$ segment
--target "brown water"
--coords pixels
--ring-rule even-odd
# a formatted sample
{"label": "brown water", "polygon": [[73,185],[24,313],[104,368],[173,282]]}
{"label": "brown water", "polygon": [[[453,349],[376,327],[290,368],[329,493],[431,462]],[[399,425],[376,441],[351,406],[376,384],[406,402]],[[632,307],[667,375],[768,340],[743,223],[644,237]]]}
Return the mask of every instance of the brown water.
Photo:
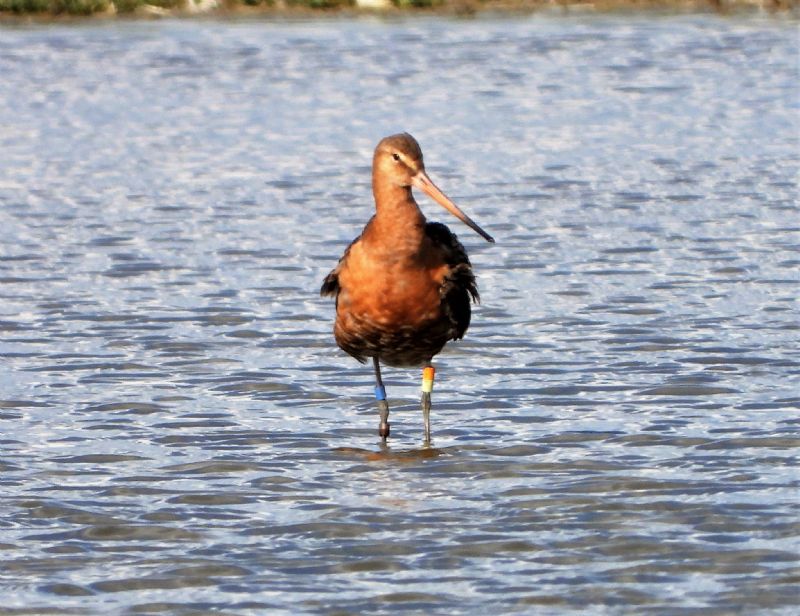
{"label": "brown water", "polygon": [[[0,383],[0,614],[562,613],[791,614],[798,608],[798,409],[800,405],[800,255],[797,24],[758,18],[667,17],[339,20],[299,22],[163,21],[0,29],[0,325],[2,332]],[[370,371],[337,351],[331,337],[333,305],[317,297],[320,281],[370,215],[369,162],[379,137],[405,129],[420,139],[432,177],[499,241],[490,246],[425,199],[424,211],[457,231],[472,256],[483,298],[466,338],[439,356],[431,448],[423,448],[418,371],[385,371],[393,411],[393,436],[386,450],[379,445]]]}

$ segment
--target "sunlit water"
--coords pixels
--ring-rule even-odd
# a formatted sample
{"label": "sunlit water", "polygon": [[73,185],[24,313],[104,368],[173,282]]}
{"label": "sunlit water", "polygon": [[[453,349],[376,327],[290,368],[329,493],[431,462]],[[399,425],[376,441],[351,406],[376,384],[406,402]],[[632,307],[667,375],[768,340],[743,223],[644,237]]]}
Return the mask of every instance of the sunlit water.
{"label": "sunlit water", "polygon": [[[469,20],[438,19],[220,23],[207,21],[8,27],[0,30],[0,316],[3,361],[0,373],[0,613],[465,613],[795,613],[800,569],[797,456],[800,398],[800,254],[797,23],[761,17],[539,17]],[[338,351],[331,337],[333,305],[317,296],[321,280],[371,214],[369,163],[379,137],[405,129],[420,139],[432,178],[499,241],[491,246],[422,197],[424,212],[456,229],[472,256],[483,299],[466,338],[439,356],[431,448],[423,448],[418,371],[386,369],[394,432],[386,450],[379,445],[370,371]]]}

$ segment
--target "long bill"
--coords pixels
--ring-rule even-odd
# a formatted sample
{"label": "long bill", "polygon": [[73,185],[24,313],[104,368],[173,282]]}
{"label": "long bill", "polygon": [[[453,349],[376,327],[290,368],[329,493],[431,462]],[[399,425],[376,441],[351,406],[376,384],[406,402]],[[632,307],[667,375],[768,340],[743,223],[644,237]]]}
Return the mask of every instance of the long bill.
{"label": "long bill", "polygon": [[412,184],[422,190],[435,201],[489,242],[494,243],[494,239],[469,217],[454,203],[433,183],[424,170],[420,170],[412,177]]}

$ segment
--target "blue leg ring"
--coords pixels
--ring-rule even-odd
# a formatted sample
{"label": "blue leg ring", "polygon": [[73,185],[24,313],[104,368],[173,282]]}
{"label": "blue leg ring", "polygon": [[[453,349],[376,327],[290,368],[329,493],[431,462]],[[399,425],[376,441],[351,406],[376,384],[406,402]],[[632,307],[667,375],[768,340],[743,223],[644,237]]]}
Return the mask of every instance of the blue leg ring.
{"label": "blue leg ring", "polygon": [[386,400],[386,394],[385,389],[382,385],[379,385],[375,386],[375,398],[379,401]]}

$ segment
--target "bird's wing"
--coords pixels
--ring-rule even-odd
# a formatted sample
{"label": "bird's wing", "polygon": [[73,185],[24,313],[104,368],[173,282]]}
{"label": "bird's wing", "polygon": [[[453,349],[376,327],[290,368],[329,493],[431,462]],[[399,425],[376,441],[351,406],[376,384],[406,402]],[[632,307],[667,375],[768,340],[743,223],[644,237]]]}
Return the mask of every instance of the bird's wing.
{"label": "bird's wing", "polygon": [[442,251],[445,262],[450,268],[442,283],[440,294],[443,309],[453,325],[453,340],[462,338],[470,323],[471,316],[470,297],[474,303],[479,303],[479,295],[475,278],[466,251],[455,235],[443,224],[429,221],[425,228],[426,234]]}
{"label": "bird's wing", "polygon": [[359,241],[361,236],[358,236],[349,244],[340,260],[335,268],[327,275],[323,281],[320,291],[320,296],[334,296],[338,302],[338,297],[340,290],[339,277],[339,273],[342,267],[349,255],[351,248]]}

